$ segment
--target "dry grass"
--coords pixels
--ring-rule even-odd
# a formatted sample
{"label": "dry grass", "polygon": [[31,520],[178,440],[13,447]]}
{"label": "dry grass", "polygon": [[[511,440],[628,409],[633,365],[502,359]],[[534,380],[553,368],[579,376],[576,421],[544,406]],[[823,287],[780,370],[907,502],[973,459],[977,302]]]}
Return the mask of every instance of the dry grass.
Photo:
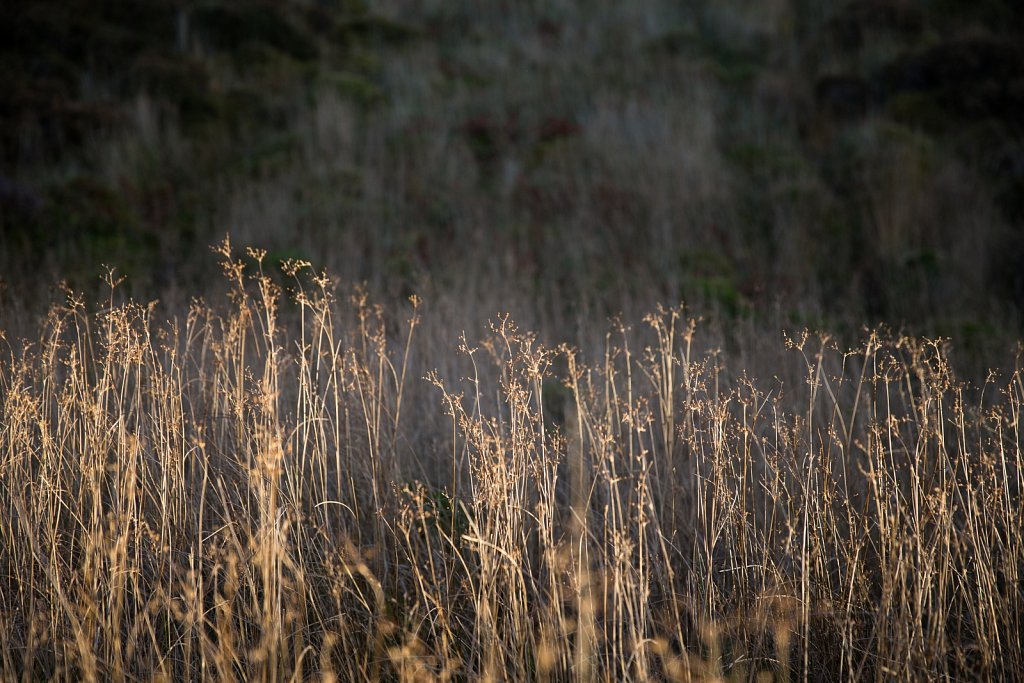
{"label": "dry grass", "polygon": [[682,309],[658,310],[641,326],[612,325],[602,350],[547,346],[501,317],[482,340],[440,350],[420,331],[431,323],[418,305],[385,312],[360,293],[340,298],[329,280],[296,261],[286,266],[292,292],[285,297],[275,279],[234,259],[226,242],[221,251],[231,288],[230,305],[195,304],[186,315],[158,324],[159,305],[118,304],[114,278],[109,302],[95,315],[73,296],[50,313],[34,341],[8,344],[0,369],[0,661],[3,679],[164,680],[867,680],[1008,679],[1024,675],[1021,504],[1024,383],[1020,369],[973,387],[957,379],[944,343],[870,333],[859,348],[844,353],[823,337],[792,338],[774,379],[759,382],[730,364]]}
{"label": "dry grass", "polygon": [[[266,123],[239,112],[190,128],[172,92],[138,93],[126,102],[125,128],[89,142],[82,158],[7,170],[2,222],[30,232],[0,250],[0,373],[0,679],[143,680],[963,680],[1024,678],[1020,425],[1024,380],[1020,366],[970,382],[1020,331],[1017,223],[985,163],[1015,155],[1016,116],[964,121],[935,93],[898,93],[854,117],[833,116],[816,87],[834,77],[877,87],[876,69],[958,33],[939,24],[905,37],[869,21],[855,48],[833,39],[858,3],[787,1],[484,3],[390,0],[352,15],[406,37],[330,39],[307,68],[271,51],[249,71],[229,48],[188,48],[213,86],[198,93],[226,107],[239,94],[274,113]],[[101,255],[132,271],[129,292],[159,294],[163,303],[132,304],[112,274],[109,299],[95,308],[70,291],[39,325],[28,323],[50,267],[80,284]],[[194,248],[218,230],[272,250],[240,258],[221,247],[227,284],[211,282]],[[875,320],[901,321],[951,342],[869,330],[847,351],[852,329]],[[679,307],[635,316],[649,302],[687,299],[713,320]],[[964,89],[964,101],[992,97],[1005,87],[987,80]],[[793,322],[833,329],[840,338],[780,332]],[[346,291],[320,272],[321,266],[367,286]],[[896,0],[870,5],[908,11],[917,5]]]}

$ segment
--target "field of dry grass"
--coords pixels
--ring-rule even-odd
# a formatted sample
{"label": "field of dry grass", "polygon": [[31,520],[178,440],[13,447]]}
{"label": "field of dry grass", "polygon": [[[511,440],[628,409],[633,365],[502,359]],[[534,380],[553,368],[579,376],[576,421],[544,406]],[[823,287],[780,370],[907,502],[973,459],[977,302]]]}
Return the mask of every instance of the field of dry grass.
{"label": "field of dry grass", "polygon": [[823,336],[760,338],[775,356],[773,375],[755,377],[684,309],[657,309],[641,321],[611,323],[601,343],[547,345],[506,317],[443,347],[443,313],[416,299],[384,309],[363,291],[344,292],[299,261],[285,264],[284,288],[267,273],[259,251],[242,261],[225,242],[219,250],[231,291],[221,301],[195,302],[187,315],[167,317],[159,305],[122,302],[112,276],[110,299],[93,313],[70,292],[27,344],[6,339],[0,368],[0,668],[4,679],[189,680],[1007,680],[1024,675],[1022,465],[1024,378],[1018,366],[977,385],[959,379],[945,343],[868,331],[859,346],[846,350]]}
{"label": "field of dry grass", "polygon": [[1024,434],[1024,10],[1007,0],[674,0],[483,3],[472,0],[40,0],[0,4],[0,409],[0,680],[535,681],[887,681],[1024,679]]}

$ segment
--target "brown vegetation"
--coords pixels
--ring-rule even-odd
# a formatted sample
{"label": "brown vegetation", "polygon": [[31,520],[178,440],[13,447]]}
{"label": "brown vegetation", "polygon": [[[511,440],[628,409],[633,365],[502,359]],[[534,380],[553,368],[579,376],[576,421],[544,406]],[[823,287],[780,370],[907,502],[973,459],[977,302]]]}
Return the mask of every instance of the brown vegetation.
{"label": "brown vegetation", "polygon": [[750,378],[683,309],[658,309],[639,326],[613,325],[602,348],[550,347],[501,317],[480,340],[437,349],[435,322],[417,299],[400,311],[385,311],[357,291],[347,298],[300,261],[283,265],[293,293],[284,297],[257,252],[249,270],[225,245],[220,249],[231,286],[230,305],[195,304],[187,315],[160,324],[160,306],[110,302],[93,316],[75,296],[52,311],[35,340],[9,346],[0,365],[0,639],[3,678],[301,680],[836,680],[1007,679],[1024,674],[1021,506],[1024,383],[1019,369],[975,387],[958,379],[945,343],[872,333],[850,352],[808,334],[778,344],[774,378]]}
{"label": "brown vegetation", "polygon": [[[1024,308],[1024,4],[999,0],[753,0],[515,3],[432,0],[37,0],[0,4],[0,453],[0,679],[429,681],[1000,680],[1024,678],[1021,324]],[[222,243],[223,279],[206,247],[227,232],[235,243],[265,247],[238,255]]]}

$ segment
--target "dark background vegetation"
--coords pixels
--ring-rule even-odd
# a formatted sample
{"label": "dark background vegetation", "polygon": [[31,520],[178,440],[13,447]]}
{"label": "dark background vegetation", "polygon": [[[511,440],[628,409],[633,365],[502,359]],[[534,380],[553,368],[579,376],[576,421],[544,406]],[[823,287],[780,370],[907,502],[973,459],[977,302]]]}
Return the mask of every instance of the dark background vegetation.
{"label": "dark background vegetation", "polygon": [[2,4],[0,22],[0,260],[8,315],[47,300],[59,278],[88,293],[99,289],[103,263],[118,267],[134,296],[184,302],[217,286],[216,260],[207,248],[228,233],[236,243],[266,247],[272,260],[303,257],[347,282],[364,281],[383,298],[418,293],[452,300],[484,317],[510,307],[553,329],[660,301],[686,301],[719,321],[757,319],[858,333],[862,325],[885,322],[922,334],[952,336],[960,347],[984,352],[1019,337],[1024,285],[1024,6],[1017,2],[932,0],[768,0],[514,3],[215,0],[40,0]]}

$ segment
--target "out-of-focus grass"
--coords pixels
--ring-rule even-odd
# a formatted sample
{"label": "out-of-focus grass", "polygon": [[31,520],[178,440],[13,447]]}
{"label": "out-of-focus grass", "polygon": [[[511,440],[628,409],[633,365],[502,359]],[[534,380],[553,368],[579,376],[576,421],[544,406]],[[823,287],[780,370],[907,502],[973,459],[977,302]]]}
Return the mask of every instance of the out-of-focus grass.
{"label": "out-of-focus grass", "polygon": [[198,254],[226,231],[242,242],[302,255],[387,297],[422,291],[504,290],[552,324],[581,309],[599,316],[681,298],[729,318],[773,310],[823,317],[835,328],[885,320],[931,334],[955,320],[1002,321],[1008,339],[1018,332],[1021,287],[1021,87],[1024,65],[1018,46],[1019,11],[1011,3],[988,3],[969,10],[917,2],[730,2],[707,3],[572,3],[504,8],[462,3],[152,3],[131,13],[121,3],[34,3],[4,10],[20,38],[10,43],[2,184],[5,277],[16,289],[38,288],[40,271],[94,291],[99,262],[120,263],[138,295],[167,297],[167,288],[202,289],[217,281]]}

